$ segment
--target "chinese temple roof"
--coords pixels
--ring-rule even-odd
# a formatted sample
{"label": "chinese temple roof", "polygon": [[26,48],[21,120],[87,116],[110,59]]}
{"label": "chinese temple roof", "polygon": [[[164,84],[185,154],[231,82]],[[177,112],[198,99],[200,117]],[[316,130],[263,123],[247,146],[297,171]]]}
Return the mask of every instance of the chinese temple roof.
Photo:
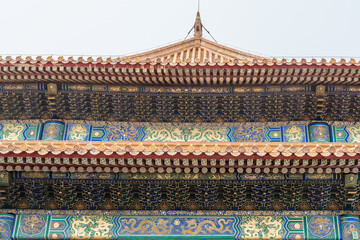
{"label": "chinese temple roof", "polygon": [[359,83],[360,69],[360,63],[353,59],[348,60],[342,59],[337,60],[315,59],[272,59],[237,50],[206,39],[202,35],[203,26],[198,12],[194,28],[194,36],[185,40],[149,51],[124,57],[108,58],[60,57],[56,59],[51,56],[44,58],[40,56],[35,58],[29,57],[0,57],[0,83],[21,83],[38,82],[98,84],[143,85],[185,85],[189,86],[210,85],[277,85],[284,84],[288,85],[305,84],[330,84],[355,85]]}

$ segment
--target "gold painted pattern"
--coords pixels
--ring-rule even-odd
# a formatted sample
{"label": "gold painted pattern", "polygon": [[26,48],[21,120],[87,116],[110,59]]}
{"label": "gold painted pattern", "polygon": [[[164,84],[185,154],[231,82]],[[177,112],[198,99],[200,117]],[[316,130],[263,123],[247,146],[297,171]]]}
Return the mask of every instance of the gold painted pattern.
{"label": "gold painted pattern", "polygon": [[283,227],[284,221],[283,217],[273,216],[269,216],[261,217],[255,216],[257,217],[250,217],[242,219],[240,226],[242,230],[242,238],[245,239],[282,239],[284,235],[284,231]]}
{"label": "gold painted pattern", "polygon": [[241,142],[263,142],[264,140],[265,127],[261,126],[239,126],[239,128],[235,130],[234,136],[235,140]]}
{"label": "gold painted pattern", "polygon": [[62,131],[59,127],[59,126],[54,123],[49,123],[45,128],[43,136],[46,138],[55,138],[59,137],[62,133]]}
{"label": "gold painted pattern", "polygon": [[189,141],[200,142],[229,142],[227,135],[229,131],[227,128],[217,127],[210,128],[194,127],[161,127],[151,126],[144,129],[145,134],[144,141],[158,141],[162,142],[165,141],[170,142],[174,141],[185,142]]}
{"label": "gold painted pattern", "polygon": [[232,233],[232,231],[229,226],[224,226],[230,224],[234,221],[232,220],[219,219],[216,223],[220,226],[218,228],[214,222],[215,221],[205,220],[204,220],[198,223],[195,219],[191,219],[186,221],[187,225],[186,227],[182,226],[182,234],[198,235],[200,233],[228,233]]}
{"label": "gold painted pattern", "polygon": [[300,142],[302,141],[305,134],[304,133],[300,127],[296,126],[292,126],[288,128],[287,128],[284,134],[288,142]]}
{"label": "gold painted pattern", "polygon": [[142,233],[153,233],[161,235],[162,234],[171,234],[171,231],[173,227],[167,225],[169,221],[163,219],[159,219],[157,222],[150,220],[147,219],[140,222],[137,227],[135,227],[137,220],[133,218],[134,219],[123,219],[120,221],[124,224],[124,229],[122,229],[121,233],[133,233],[137,232]]}
{"label": "gold painted pattern", "polygon": [[3,124],[2,134],[2,140],[21,140],[23,139],[21,135],[25,129],[25,125],[21,124],[17,124],[9,123],[7,124]]}
{"label": "gold painted pattern", "polygon": [[20,224],[20,228],[23,233],[29,236],[35,235],[41,233],[45,227],[45,221],[43,216],[38,216],[32,215],[34,216],[28,216],[24,217]]}
{"label": "gold painted pattern", "polygon": [[78,140],[80,141],[85,140],[86,137],[88,133],[87,128],[83,125],[79,124],[75,124],[77,125],[72,126],[69,132],[69,140]]}
{"label": "gold painted pattern", "polygon": [[326,139],[328,136],[328,132],[326,127],[322,126],[317,126],[312,130],[312,134],[315,139],[320,140]]}
{"label": "gold painted pattern", "polygon": [[329,218],[322,216],[316,216],[311,219],[308,225],[308,227],[311,233],[317,236],[322,237],[326,236],[332,232],[333,230],[334,225],[333,224]]}
{"label": "gold painted pattern", "polygon": [[353,127],[349,127],[349,131],[351,142],[354,142],[359,143],[360,141],[360,127],[358,126],[351,126]]}
{"label": "gold painted pattern", "polygon": [[121,125],[109,125],[107,129],[108,131],[109,137],[109,141],[137,141],[138,139],[139,133],[137,129],[135,128],[134,124],[126,123],[125,123]]}
{"label": "gold painted pattern", "polygon": [[112,218],[108,216],[73,216],[71,219],[71,231],[73,238],[71,239],[88,239],[92,238],[99,239],[111,239],[112,236],[111,231],[114,224]]}

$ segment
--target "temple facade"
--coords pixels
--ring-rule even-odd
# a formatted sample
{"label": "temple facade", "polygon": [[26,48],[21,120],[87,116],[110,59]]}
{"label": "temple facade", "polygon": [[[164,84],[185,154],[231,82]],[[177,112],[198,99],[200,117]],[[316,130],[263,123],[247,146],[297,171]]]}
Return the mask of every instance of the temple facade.
{"label": "temple facade", "polygon": [[360,199],[359,195],[360,141],[360,63],[352,59],[330,60],[282,59],[268,58],[237,50],[206,39],[202,36],[203,26],[198,12],[194,26],[194,35],[186,40],[146,52],[120,58],[85,58],[0,57],[0,239],[238,239],[360,239]]}

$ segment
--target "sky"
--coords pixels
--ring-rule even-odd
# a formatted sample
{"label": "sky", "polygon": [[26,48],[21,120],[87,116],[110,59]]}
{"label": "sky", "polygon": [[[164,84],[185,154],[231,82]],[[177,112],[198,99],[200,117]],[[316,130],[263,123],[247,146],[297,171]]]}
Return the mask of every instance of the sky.
{"label": "sky", "polygon": [[[171,43],[183,40],[194,23],[198,5],[197,0],[58,0],[0,0],[1,23],[0,32],[0,55],[5,56],[10,55],[99,56],[122,56],[151,49]],[[203,24],[219,43],[245,51],[269,57],[360,57],[360,0],[200,0],[200,12]],[[206,38],[211,39],[210,35],[204,34]]]}

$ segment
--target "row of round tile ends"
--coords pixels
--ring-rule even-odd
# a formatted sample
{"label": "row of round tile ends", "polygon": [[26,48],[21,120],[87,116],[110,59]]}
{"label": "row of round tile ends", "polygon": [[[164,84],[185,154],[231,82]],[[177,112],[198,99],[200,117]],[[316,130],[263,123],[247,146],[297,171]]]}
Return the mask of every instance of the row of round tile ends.
{"label": "row of round tile ends", "polygon": [[249,174],[254,173],[275,173],[273,174],[281,173],[285,174],[289,173],[293,174],[298,173],[306,173],[306,172],[311,174],[315,173],[320,174],[325,173],[329,174],[334,173],[358,173],[360,168],[356,167],[352,168],[346,167],[342,168],[338,167],[330,168],[331,167],[325,168],[268,168],[237,168],[231,167],[227,168],[223,167],[219,168],[214,167],[210,168],[204,167],[200,168],[196,167],[192,168],[187,167],[183,168],[178,167],[174,168],[168,167],[167,168],[161,167],[157,168],[151,167],[148,168],[144,167],[84,167],[73,167],[41,166],[19,166],[21,165],[13,166],[10,165],[6,166],[0,165],[0,171],[32,171],[71,172],[96,172],[100,173],[103,172],[108,173],[112,172],[119,173],[119,172],[126,173],[165,173],[169,174],[174,173],[178,173],[178,174],[183,172],[187,174],[194,173],[210,173],[214,174],[218,172],[222,174],[227,173],[233,174],[234,173],[245,173]]}
{"label": "row of round tile ends", "polygon": [[51,56],[46,57],[45,59],[41,56],[39,56],[34,59],[29,56],[24,59],[19,56],[15,58],[8,56],[4,58],[0,56],[0,64],[8,64],[6,63],[14,64],[18,63],[23,64],[32,64],[63,63],[101,64],[140,64],[144,65],[149,64],[154,65],[158,64],[163,65],[183,65],[181,66],[190,65],[194,66],[197,65],[203,66],[207,65],[212,66],[218,65],[220,66],[227,65],[232,66],[237,65],[241,66],[246,65],[266,65],[270,66],[275,65],[336,65],[343,65],[352,66],[350,65],[360,66],[360,59],[358,62],[352,58],[348,60],[344,59],[337,60],[331,57],[330,62],[324,58],[320,60],[316,59],[312,59],[309,61],[303,58],[301,60],[291,59],[292,60],[284,59],[278,59],[274,58],[270,59],[266,58],[250,59],[245,58],[232,60],[226,59],[222,62],[218,60],[213,62],[205,61],[206,62],[201,62],[196,58],[193,63],[189,58],[184,63],[179,59],[176,61],[170,61],[170,59],[166,59],[163,61],[160,59],[143,59],[137,58],[133,59],[127,58],[105,58],[99,57],[95,60],[91,57],[89,57],[85,60],[82,56],[76,59],[72,57],[65,58],[61,56],[56,59]]}
{"label": "row of round tile ends", "polygon": [[360,153],[360,148],[356,143],[338,144],[301,144],[303,143],[278,145],[270,144],[240,144],[216,145],[195,144],[197,143],[183,145],[179,144],[170,146],[166,144],[144,144],[140,143],[134,144],[120,143],[122,144],[107,142],[106,146],[104,143],[96,144],[89,143],[85,145],[77,143],[65,144],[61,142],[37,142],[17,141],[12,143],[4,142],[0,142],[0,153],[5,154],[12,152],[16,154],[24,152],[31,154],[35,152],[42,156],[50,153],[56,155],[63,153],[70,155],[75,154],[84,155],[89,153],[92,155],[103,153],[108,156],[114,154],[123,155],[127,153],[135,156],[141,153],[145,155],[161,155],[165,154],[172,155],[180,154],[185,156],[190,154],[199,155],[204,154],[208,156],[212,156],[216,154],[223,156],[230,154],[237,157],[243,154],[247,156],[257,155],[262,156],[269,155],[276,158],[280,155],[287,157],[294,155],[298,157],[308,156],[313,157],[320,155],[326,157],[333,155],[337,157],[342,157],[345,153],[349,156],[353,157]]}

